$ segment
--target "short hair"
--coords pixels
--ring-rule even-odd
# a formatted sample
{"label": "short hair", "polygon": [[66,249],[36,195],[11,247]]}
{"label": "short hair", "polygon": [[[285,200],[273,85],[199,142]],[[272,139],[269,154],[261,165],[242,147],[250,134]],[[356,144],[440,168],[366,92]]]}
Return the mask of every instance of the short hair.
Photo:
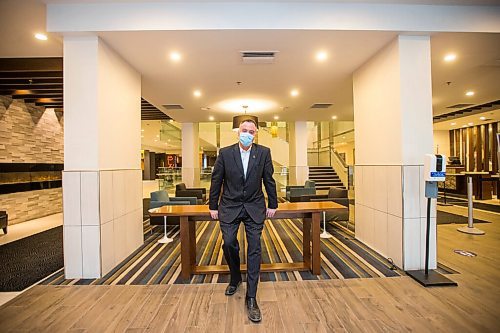
{"label": "short hair", "polygon": [[247,122],[253,123],[258,130],[258,126],[256,122],[252,119],[248,118],[249,119],[245,119],[241,121],[239,127],[244,123]]}

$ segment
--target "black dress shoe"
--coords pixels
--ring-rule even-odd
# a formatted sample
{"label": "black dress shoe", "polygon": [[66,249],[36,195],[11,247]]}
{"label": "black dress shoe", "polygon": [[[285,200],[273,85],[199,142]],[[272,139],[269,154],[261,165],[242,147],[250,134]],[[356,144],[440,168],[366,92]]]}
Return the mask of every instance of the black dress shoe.
{"label": "black dress shoe", "polygon": [[255,297],[246,297],[246,305],[247,309],[248,317],[252,322],[260,322],[262,319],[261,312],[259,308]]}
{"label": "black dress shoe", "polygon": [[226,289],[225,291],[225,295],[228,296],[234,295],[236,292],[241,283],[241,281],[240,281],[235,285],[233,285],[229,284]]}

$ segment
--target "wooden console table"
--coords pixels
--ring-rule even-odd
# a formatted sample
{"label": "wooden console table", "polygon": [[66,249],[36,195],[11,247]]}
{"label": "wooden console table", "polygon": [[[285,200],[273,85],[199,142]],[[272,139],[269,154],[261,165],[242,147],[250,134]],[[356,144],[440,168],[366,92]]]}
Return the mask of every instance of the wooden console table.
{"label": "wooden console table", "polygon": [[[345,209],[345,207],[333,202],[299,202],[295,203],[280,203],[277,211],[273,219],[294,218],[303,218],[303,262],[285,263],[261,264],[261,271],[268,272],[300,270],[310,270],[312,274],[319,275],[321,271],[320,242],[320,227],[321,215],[323,211],[331,212],[340,209]],[[181,267],[181,277],[188,280],[192,274],[203,274],[228,273],[229,269],[227,265],[218,265],[198,266],[196,263],[196,232],[195,221],[213,221],[210,216],[208,205],[184,205],[182,206],[164,206],[151,211],[150,216],[180,216]],[[246,265],[241,265],[242,272],[246,270]]]}

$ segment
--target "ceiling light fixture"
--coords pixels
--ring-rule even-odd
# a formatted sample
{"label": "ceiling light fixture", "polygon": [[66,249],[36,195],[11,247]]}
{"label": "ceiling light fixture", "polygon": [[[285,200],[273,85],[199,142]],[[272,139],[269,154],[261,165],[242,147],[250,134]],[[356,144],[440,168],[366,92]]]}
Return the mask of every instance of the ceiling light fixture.
{"label": "ceiling light fixture", "polygon": [[462,129],[463,128],[467,127],[467,125],[462,125]]}
{"label": "ceiling light fixture", "polygon": [[174,51],[170,53],[170,59],[175,62],[176,62],[180,61],[182,57],[180,53]]}
{"label": "ceiling light fixture", "polygon": [[468,123],[469,126],[473,126],[474,124],[471,122]]}
{"label": "ceiling light fixture", "polygon": [[34,36],[36,39],[46,41],[48,39],[47,35],[40,33],[36,33]]}
{"label": "ceiling light fixture", "polygon": [[238,130],[241,123],[246,120],[250,120],[256,123],[257,128],[258,130],[258,118],[257,116],[249,115],[246,113],[248,108],[248,105],[242,105],[243,111],[244,109],[244,114],[242,115],[238,115],[233,117],[233,123],[232,127],[233,131],[237,131]]}
{"label": "ceiling light fixture", "polygon": [[335,115],[331,117],[334,121],[335,120],[337,119],[337,115],[336,117]]}
{"label": "ceiling light fixture", "polygon": [[485,121],[483,120],[486,120],[486,117],[482,116],[478,119]]}
{"label": "ceiling light fixture", "polygon": [[290,93],[292,97],[295,97],[299,95],[299,91],[297,89],[293,89]]}
{"label": "ceiling light fixture", "polygon": [[449,125],[454,126],[457,124],[454,122],[453,122]]}
{"label": "ceiling light fixture", "polygon": [[476,93],[473,91],[467,91],[465,95],[468,96],[472,96]]}
{"label": "ceiling light fixture", "polygon": [[448,54],[444,57],[444,61],[449,62],[451,62],[455,60],[456,58],[456,54],[452,53],[449,54]]}
{"label": "ceiling light fixture", "polygon": [[193,93],[194,96],[196,97],[200,97],[201,95],[201,91],[199,90],[195,90]]}
{"label": "ceiling light fixture", "polygon": [[316,60],[321,62],[326,60],[328,57],[327,53],[324,51],[319,51],[318,53],[317,51],[315,58],[316,56]]}
{"label": "ceiling light fixture", "polygon": [[274,120],[278,120],[279,118],[279,116],[274,116]]}
{"label": "ceiling light fixture", "polygon": [[213,115],[212,117],[211,115],[209,118],[210,121],[213,121],[214,119]]}

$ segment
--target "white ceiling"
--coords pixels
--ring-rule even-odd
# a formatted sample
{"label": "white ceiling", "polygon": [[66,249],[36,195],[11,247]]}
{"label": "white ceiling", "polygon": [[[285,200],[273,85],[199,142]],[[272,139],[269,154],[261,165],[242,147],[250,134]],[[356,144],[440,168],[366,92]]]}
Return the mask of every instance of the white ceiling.
{"label": "white ceiling", "polygon": [[[208,121],[208,116],[213,116],[217,121],[229,121],[233,114],[216,109],[216,104],[222,100],[239,97],[264,98],[275,102],[276,106],[269,111],[260,114],[261,119],[271,121],[275,115],[287,120],[328,120],[335,114],[338,120],[353,120],[351,73],[395,37],[398,32],[357,31],[251,30],[220,30],[216,31],[175,31],[107,32],[98,34],[143,75],[142,91],[144,97],[157,106],[164,104],[182,104],[186,109],[179,111],[167,111],[176,121]],[[434,114],[440,114],[451,110],[445,107],[459,103],[479,104],[500,99],[500,34],[466,33],[440,33],[433,35],[431,40]],[[32,38],[35,32],[43,31],[45,26],[45,9],[42,0],[2,0],[0,4],[0,19],[2,26],[0,33],[0,57],[25,57],[62,56],[62,41],[55,35],[49,33],[49,41],[42,42]],[[238,52],[243,50],[279,51],[274,65],[242,65]],[[499,1],[438,1],[439,4],[493,4]],[[167,57],[172,49],[182,53],[184,60],[174,65]],[[320,49],[328,52],[329,58],[325,63],[319,63],[314,60],[314,53]],[[310,104],[332,102],[332,107],[326,110],[309,110]],[[442,59],[447,52],[456,52],[457,60],[452,63],[445,63]],[[200,89],[204,95],[197,99],[192,96],[193,89]],[[293,87],[301,91],[298,97],[292,98],[289,93]],[[477,93],[472,97],[465,97],[466,90],[473,90]],[[437,1],[408,1],[403,2],[424,4]],[[400,1],[358,1],[383,3]],[[200,107],[211,107],[210,111],[202,111]],[[243,85],[237,86],[235,81],[242,81]],[[284,112],[280,107],[289,107]]]}

